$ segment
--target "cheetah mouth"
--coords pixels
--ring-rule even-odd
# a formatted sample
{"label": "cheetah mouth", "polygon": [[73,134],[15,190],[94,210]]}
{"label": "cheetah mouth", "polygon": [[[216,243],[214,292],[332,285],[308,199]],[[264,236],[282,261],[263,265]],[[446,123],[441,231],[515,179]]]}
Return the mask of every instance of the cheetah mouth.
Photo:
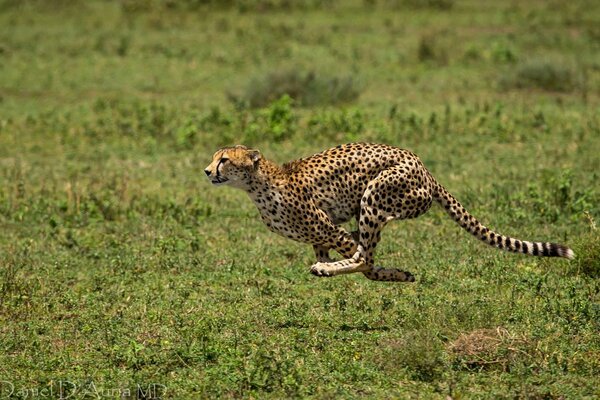
{"label": "cheetah mouth", "polygon": [[227,182],[229,180],[226,178],[218,177],[216,178],[211,180],[211,182],[213,185],[217,185],[222,184]]}

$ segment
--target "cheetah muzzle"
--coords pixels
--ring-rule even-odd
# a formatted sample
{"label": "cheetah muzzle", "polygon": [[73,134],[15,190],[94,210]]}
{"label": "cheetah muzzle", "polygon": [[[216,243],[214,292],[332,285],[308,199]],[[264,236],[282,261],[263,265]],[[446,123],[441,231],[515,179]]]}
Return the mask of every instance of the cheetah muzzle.
{"label": "cheetah muzzle", "polygon": [[[384,144],[352,143],[335,147],[309,157],[289,162],[280,166],[262,157],[259,151],[240,145],[218,149],[205,172],[213,184],[232,186],[246,191],[259,210],[262,220],[271,231],[294,240],[312,245],[317,259],[310,272],[319,277],[331,277],[342,274],[361,272],[369,279],[379,281],[412,282],[416,279],[410,272],[374,265],[374,251],[380,239],[383,227],[391,220],[415,218],[426,212],[434,201],[442,206],[452,219],[471,234],[489,245],[508,251],[537,256],[574,258],[571,248],[556,243],[523,241],[494,232],[483,225],[475,218],[440,184],[436,181],[417,156],[409,151]],[[340,225],[353,219],[358,222],[358,231],[350,232]],[[329,256],[330,249],[338,252],[344,259],[334,262]]]}

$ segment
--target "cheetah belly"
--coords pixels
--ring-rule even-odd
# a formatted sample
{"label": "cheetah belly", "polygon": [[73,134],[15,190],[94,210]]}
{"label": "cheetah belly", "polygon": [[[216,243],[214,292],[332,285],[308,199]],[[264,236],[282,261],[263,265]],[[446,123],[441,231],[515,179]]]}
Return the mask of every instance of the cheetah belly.
{"label": "cheetah belly", "polygon": [[271,191],[267,197],[263,198],[264,201],[257,203],[257,207],[261,216],[262,221],[265,223],[269,230],[287,238],[298,241],[305,242],[306,232],[306,222],[296,209],[292,208],[288,199],[278,191]]}
{"label": "cheetah belly", "polygon": [[293,231],[291,226],[285,221],[279,217],[266,213],[261,212],[261,216],[262,220],[266,225],[270,231],[281,235],[288,238],[297,240],[298,236],[296,232]]}
{"label": "cheetah belly", "polygon": [[261,213],[261,217],[263,221],[267,226],[269,230],[282,236],[293,240],[305,243],[313,243],[312,237],[318,236],[317,225],[306,219],[302,219],[302,217],[294,218],[275,216],[271,214],[265,214]]}
{"label": "cheetah belly", "polygon": [[355,202],[345,201],[333,198],[324,198],[317,202],[317,207],[324,211],[333,222],[334,224],[338,225],[349,221],[357,214],[359,207],[359,202]]}
{"label": "cheetah belly", "polygon": [[352,184],[352,178],[342,183],[338,182],[333,184],[326,190],[319,191],[313,194],[317,207],[324,211],[333,222],[337,225],[350,221],[354,217],[358,217],[360,209],[360,202],[365,189],[366,185],[358,182]]}

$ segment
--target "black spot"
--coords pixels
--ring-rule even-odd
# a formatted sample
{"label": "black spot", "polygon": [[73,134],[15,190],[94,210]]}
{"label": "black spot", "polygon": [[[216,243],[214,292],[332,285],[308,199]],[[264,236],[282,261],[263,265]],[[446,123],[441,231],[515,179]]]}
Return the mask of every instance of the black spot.
{"label": "black spot", "polygon": [[538,243],[532,243],[532,247],[533,253],[534,256],[538,256],[539,254]]}

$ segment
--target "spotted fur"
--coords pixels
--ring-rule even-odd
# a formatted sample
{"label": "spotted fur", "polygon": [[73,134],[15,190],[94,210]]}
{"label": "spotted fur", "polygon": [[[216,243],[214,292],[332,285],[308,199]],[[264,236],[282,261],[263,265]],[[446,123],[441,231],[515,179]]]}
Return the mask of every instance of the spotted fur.
{"label": "spotted fur", "polygon": [[[264,222],[270,230],[291,239],[313,245],[317,261],[311,268],[311,273],[321,277],[348,273],[361,272],[369,279],[381,281],[415,281],[411,272],[374,266],[374,252],[384,226],[391,220],[414,218],[426,212],[434,201],[440,204],[457,223],[477,238],[494,247],[518,253],[540,256],[573,258],[572,249],[556,243],[523,241],[499,234],[487,228],[476,219],[441,185],[435,180],[416,155],[406,150],[382,144],[352,143],[335,147],[314,155],[279,166],[263,158],[259,151],[239,145],[218,150],[205,172],[213,184],[232,186],[246,191],[257,207]],[[340,225],[354,218],[358,221],[358,232],[349,232]],[[328,256],[331,249],[345,257],[340,261],[334,261]]]}

